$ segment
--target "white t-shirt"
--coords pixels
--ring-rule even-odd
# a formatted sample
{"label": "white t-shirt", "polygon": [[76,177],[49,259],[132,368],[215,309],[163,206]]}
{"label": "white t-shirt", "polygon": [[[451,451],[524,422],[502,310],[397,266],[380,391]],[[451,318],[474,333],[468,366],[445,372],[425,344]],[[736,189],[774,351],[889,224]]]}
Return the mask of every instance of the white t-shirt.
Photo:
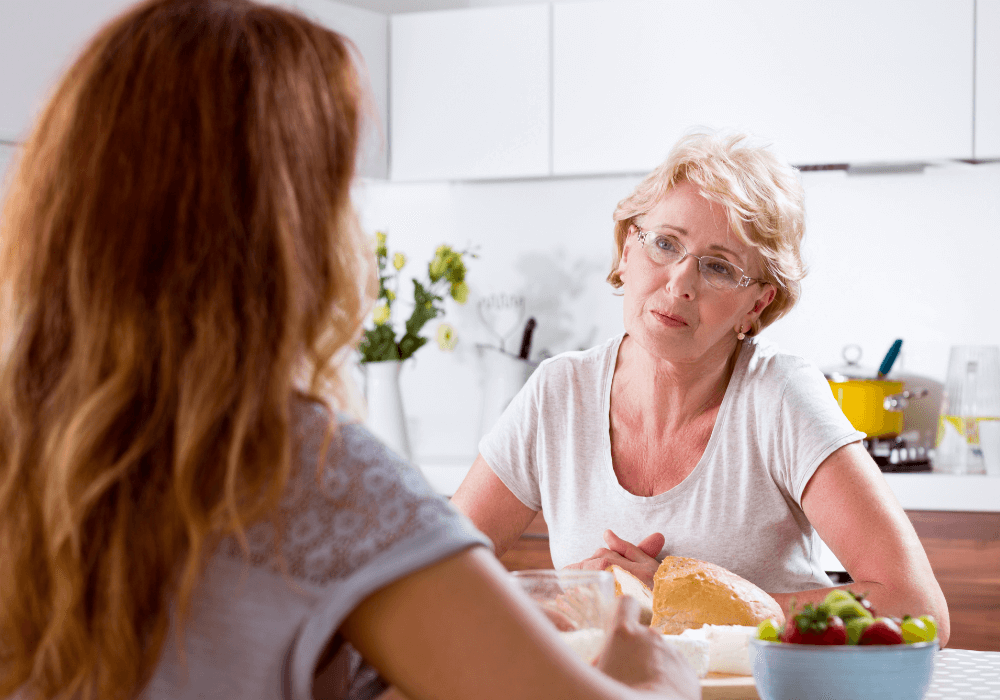
{"label": "white t-shirt", "polygon": [[688,556],[721,565],[774,594],[833,585],[819,562],[819,539],[801,508],[801,496],[811,476],[824,459],[840,447],[864,438],[843,415],[822,373],[806,361],[751,338],[743,343],[705,452],[694,469],[679,485],[649,498],[630,493],[619,484],[612,465],[609,416],[611,383],[623,334],[589,350],[564,353],[542,363],[480,444],[479,451],[502,482],[530,509],[544,511],[549,530],[551,556],[556,569],[586,559],[605,544],[602,535],[607,528],[634,543],[657,531],[666,537],[660,556]]}

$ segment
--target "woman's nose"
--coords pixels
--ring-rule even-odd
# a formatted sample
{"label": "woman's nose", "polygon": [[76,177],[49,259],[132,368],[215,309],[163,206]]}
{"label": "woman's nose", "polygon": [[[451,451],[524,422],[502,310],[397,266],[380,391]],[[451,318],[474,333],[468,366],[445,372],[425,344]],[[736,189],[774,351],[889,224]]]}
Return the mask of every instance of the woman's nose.
{"label": "woman's nose", "polygon": [[700,277],[699,263],[698,259],[690,255],[686,256],[671,266],[671,273],[666,286],[668,290],[678,296],[692,300],[695,296],[696,286]]}

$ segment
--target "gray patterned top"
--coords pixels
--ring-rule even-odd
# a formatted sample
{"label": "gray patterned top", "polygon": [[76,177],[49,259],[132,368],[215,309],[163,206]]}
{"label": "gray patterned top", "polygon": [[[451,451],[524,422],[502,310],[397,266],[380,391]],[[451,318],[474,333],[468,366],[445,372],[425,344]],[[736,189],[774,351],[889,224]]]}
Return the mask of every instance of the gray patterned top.
{"label": "gray patterned top", "polygon": [[[173,636],[169,637],[157,670],[142,695],[145,700],[216,698],[309,700],[314,694],[332,698],[363,698],[375,675],[335,633],[345,618],[365,596],[410,573],[476,544],[491,546],[489,540],[430,487],[418,470],[381,445],[364,427],[343,420],[321,467],[318,461],[327,423],[326,411],[314,405],[299,404],[295,411],[298,445],[296,468],[281,506],[284,526],[277,557],[273,546],[278,534],[268,521],[248,528],[249,563],[235,540],[225,541],[208,565],[184,630],[185,661],[180,660]],[[319,665],[328,669],[313,687]]]}

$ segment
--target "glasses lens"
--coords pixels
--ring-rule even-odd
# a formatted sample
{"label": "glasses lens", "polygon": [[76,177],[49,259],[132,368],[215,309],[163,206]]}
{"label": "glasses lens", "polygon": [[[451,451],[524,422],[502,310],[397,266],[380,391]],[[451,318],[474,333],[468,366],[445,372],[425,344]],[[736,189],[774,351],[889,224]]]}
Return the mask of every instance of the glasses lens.
{"label": "glasses lens", "polygon": [[644,249],[647,255],[655,262],[663,264],[674,262],[684,256],[685,251],[679,240],[675,237],[648,231],[644,241]]}
{"label": "glasses lens", "polygon": [[699,260],[699,268],[706,282],[715,288],[736,288],[743,275],[743,271],[728,261],[718,258],[705,256]]}

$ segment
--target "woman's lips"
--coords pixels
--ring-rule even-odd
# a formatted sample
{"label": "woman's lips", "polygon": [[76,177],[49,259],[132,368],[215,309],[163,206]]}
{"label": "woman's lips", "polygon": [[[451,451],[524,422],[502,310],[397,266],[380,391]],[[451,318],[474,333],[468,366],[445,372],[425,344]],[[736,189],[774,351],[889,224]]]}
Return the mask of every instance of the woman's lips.
{"label": "woman's lips", "polygon": [[678,316],[655,311],[653,311],[654,316],[662,323],[670,327],[686,327],[688,324],[684,319]]}

